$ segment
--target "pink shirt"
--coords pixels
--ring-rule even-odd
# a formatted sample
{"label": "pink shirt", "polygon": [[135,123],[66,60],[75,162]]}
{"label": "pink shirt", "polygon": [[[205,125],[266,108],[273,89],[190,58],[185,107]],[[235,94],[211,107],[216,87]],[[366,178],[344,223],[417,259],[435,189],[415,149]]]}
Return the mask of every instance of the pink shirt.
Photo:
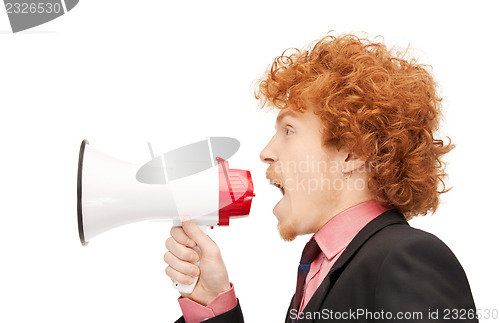
{"label": "pink shirt", "polygon": [[[303,297],[299,311],[303,310],[335,262],[340,256],[345,248],[363,227],[379,215],[389,209],[383,206],[375,200],[370,200],[351,207],[339,213],[323,226],[314,236],[322,252],[312,263],[308,274],[306,278],[306,284]],[[179,297],[178,300],[186,323],[196,323],[219,315],[232,309],[237,305],[237,301],[234,290],[233,283],[230,290],[220,294],[210,303],[206,307],[187,298]]]}
{"label": "pink shirt", "polygon": [[306,279],[304,293],[299,312],[303,311],[305,307],[334,264],[348,245],[364,226],[388,209],[373,199],[353,206],[341,212],[324,225],[314,236],[322,252],[312,263]]}
{"label": "pink shirt", "polygon": [[224,313],[234,308],[237,304],[237,300],[235,295],[234,288],[233,284],[231,282],[231,289],[225,292],[218,295],[215,299],[205,306],[202,305],[193,301],[188,298],[179,297],[178,300],[186,323],[196,323],[201,322],[206,319],[212,318],[216,316]]}

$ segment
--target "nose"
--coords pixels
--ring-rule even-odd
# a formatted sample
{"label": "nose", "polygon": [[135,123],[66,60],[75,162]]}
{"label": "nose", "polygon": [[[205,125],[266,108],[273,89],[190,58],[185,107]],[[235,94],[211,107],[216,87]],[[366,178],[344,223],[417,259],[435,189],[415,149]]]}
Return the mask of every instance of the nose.
{"label": "nose", "polygon": [[271,140],[263,150],[261,151],[260,156],[261,161],[267,164],[270,164],[277,160],[277,157],[272,145],[273,140],[271,138]]}

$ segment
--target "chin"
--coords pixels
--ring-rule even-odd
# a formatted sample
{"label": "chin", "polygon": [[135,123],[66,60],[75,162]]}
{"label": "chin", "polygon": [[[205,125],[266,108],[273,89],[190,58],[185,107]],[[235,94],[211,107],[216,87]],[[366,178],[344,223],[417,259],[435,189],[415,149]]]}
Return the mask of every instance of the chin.
{"label": "chin", "polygon": [[283,240],[288,241],[292,241],[296,238],[298,234],[296,230],[294,225],[279,222],[277,226],[280,234]]}

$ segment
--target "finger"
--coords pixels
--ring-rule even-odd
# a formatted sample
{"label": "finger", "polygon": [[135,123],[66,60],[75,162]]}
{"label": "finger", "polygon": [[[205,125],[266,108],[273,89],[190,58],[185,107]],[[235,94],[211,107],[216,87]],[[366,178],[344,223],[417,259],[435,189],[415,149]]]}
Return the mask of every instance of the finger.
{"label": "finger", "polygon": [[166,267],[165,271],[168,277],[170,277],[172,280],[184,285],[191,285],[194,281],[192,277],[180,273],[171,267],[169,266],[167,267]]}
{"label": "finger", "polygon": [[179,243],[191,248],[195,246],[196,244],[194,241],[187,236],[182,227],[172,227],[170,231],[170,235]]}
{"label": "finger", "polygon": [[214,243],[198,226],[198,225],[188,219],[184,219],[182,223],[182,227],[184,231],[190,239],[191,239],[198,245],[202,252],[203,253],[204,253],[204,249],[210,249],[210,247],[213,247]]}
{"label": "finger", "polygon": [[164,259],[167,264],[178,272],[188,276],[195,277],[199,276],[200,272],[198,266],[195,265],[191,263],[183,261],[174,256],[171,252],[167,252],[164,256]]}
{"label": "finger", "polygon": [[191,262],[195,262],[199,261],[199,256],[197,252],[193,249],[185,246],[177,242],[174,238],[171,237],[166,240],[165,247],[176,257],[182,260]]}

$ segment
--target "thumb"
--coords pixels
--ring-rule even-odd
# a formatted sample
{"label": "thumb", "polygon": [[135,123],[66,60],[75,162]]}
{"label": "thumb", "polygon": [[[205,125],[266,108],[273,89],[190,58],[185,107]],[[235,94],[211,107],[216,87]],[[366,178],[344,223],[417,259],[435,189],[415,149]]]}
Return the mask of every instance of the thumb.
{"label": "thumb", "polygon": [[211,248],[214,243],[210,237],[201,230],[197,224],[188,219],[184,219],[182,223],[183,230],[188,236],[191,239],[196,243],[203,253],[207,252],[207,248]]}

